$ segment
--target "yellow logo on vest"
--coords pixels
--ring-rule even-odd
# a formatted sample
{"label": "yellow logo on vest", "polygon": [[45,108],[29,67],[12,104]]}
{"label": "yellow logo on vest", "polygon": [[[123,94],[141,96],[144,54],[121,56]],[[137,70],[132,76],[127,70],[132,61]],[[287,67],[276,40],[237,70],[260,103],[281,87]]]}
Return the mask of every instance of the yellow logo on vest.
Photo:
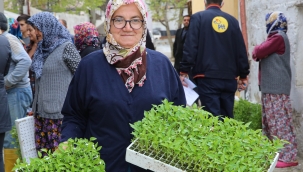
{"label": "yellow logo on vest", "polygon": [[225,32],[228,28],[228,22],[225,18],[217,16],[217,17],[214,18],[212,22],[212,26],[215,31],[219,33],[221,33]]}

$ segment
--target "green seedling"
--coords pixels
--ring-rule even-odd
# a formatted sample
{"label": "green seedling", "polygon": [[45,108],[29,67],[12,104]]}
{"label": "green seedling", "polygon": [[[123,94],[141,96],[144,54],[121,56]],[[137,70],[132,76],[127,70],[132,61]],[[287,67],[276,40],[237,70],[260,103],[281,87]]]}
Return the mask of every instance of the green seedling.
{"label": "green seedling", "polygon": [[99,151],[102,147],[98,147],[98,144],[93,142],[97,139],[93,138],[89,139],[91,140],[85,139],[74,139],[70,139],[65,143],[61,143],[58,148],[54,153],[46,152],[49,155],[42,158],[40,151],[38,152],[39,158],[33,158],[30,160],[30,164],[24,163],[18,159],[16,164],[13,170],[20,172],[55,172],[53,171],[60,172],[105,172],[105,163],[100,157]]}
{"label": "green seedling", "polygon": [[175,106],[165,99],[161,105],[153,105],[152,109],[144,113],[144,119],[131,125],[134,130],[132,133],[134,135],[133,142],[135,142],[131,149],[135,149],[139,152],[156,159],[176,167],[182,170],[193,172],[214,172],[231,171],[244,172],[248,171],[257,172],[263,172],[268,170],[276,154],[283,146],[286,142],[276,139],[272,141],[265,137],[260,130],[254,130],[249,128],[250,124],[245,124],[237,120],[226,118],[222,121],[203,110],[195,105],[191,107]]}

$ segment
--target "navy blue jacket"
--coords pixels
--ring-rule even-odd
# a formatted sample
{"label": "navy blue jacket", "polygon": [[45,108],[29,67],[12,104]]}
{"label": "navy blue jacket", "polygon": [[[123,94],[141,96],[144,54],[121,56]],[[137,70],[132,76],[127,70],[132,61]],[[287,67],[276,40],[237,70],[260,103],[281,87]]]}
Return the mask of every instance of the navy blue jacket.
{"label": "navy blue jacket", "polygon": [[9,70],[10,63],[11,59],[11,48],[9,42],[5,36],[4,35],[0,35],[0,133],[4,133],[10,130],[11,130],[11,119],[9,111],[9,107],[7,97],[7,93],[5,89],[4,80],[4,76],[6,76]]}
{"label": "navy blue jacket", "polygon": [[186,101],[182,85],[176,72],[167,57],[160,53],[152,50],[147,49],[147,79],[144,83],[143,88],[136,85],[131,93],[129,93],[121,77],[114,66],[110,65],[107,61],[102,50],[92,52],[81,61],[70,85],[62,111],[64,116],[62,128],[62,135],[61,142],[65,141],[69,138],[85,138],[96,137],[99,145],[103,147],[100,152],[102,159],[106,162],[106,172],[126,172],[130,166],[132,172],[140,172],[145,170],[132,166],[124,160],[127,146],[131,143],[132,135],[131,136],[132,129],[129,124],[141,120],[144,115],[144,111],[148,111],[152,108],[152,104],[158,105],[165,98],[177,105],[185,105]]}
{"label": "navy blue jacket", "polygon": [[[249,73],[249,69],[248,58],[245,45],[238,21],[230,15],[220,10],[220,8],[212,6],[205,10],[192,15],[184,46],[182,62],[180,64],[180,69],[181,73],[187,73],[192,69],[193,76],[198,77],[203,77],[223,79],[235,79],[238,75],[241,78],[245,78]],[[213,27],[213,19],[218,16],[225,18],[228,22],[228,26],[226,31],[222,33],[216,32]]]}

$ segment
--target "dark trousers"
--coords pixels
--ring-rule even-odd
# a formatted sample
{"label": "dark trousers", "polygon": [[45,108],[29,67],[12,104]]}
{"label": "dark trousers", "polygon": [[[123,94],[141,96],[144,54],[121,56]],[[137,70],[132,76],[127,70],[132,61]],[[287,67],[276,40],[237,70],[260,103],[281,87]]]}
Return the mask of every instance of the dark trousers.
{"label": "dark trousers", "polygon": [[0,133],[0,172],[4,172],[3,155],[3,145],[4,141],[5,133]]}
{"label": "dark trousers", "polygon": [[233,118],[234,97],[237,87],[237,81],[234,79],[225,79],[205,78],[197,78],[196,80],[198,89],[197,89],[201,103],[203,107],[203,109],[211,113],[215,116],[219,116]]}

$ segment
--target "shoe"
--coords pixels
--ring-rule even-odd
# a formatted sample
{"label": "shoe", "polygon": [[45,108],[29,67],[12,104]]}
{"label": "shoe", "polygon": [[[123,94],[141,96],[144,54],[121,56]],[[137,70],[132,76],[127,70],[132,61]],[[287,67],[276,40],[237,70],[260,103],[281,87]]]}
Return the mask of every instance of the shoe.
{"label": "shoe", "polygon": [[285,168],[295,166],[299,165],[298,164],[298,162],[286,162],[278,161],[276,165],[276,168]]}

